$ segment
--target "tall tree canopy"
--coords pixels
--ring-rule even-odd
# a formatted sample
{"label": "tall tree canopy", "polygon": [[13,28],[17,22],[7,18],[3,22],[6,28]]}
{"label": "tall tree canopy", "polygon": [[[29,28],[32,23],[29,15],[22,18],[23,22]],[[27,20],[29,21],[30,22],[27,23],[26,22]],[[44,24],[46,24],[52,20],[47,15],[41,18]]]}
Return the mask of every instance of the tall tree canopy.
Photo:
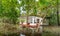
{"label": "tall tree canopy", "polygon": [[7,23],[9,19],[9,23],[11,23],[15,24],[17,20],[17,19],[19,16],[20,11],[19,8],[19,4],[17,0],[0,0],[0,18],[2,18],[7,19]]}
{"label": "tall tree canopy", "polygon": [[[0,0],[0,18],[3,18],[3,19],[7,18],[11,23],[16,23],[17,19],[20,16],[20,12],[23,11],[24,14],[21,14],[21,15],[23,15],[23,16],[27,16],[27,20],[28,20],[28,16],[31,16],[32,15],[32,16],[39,16],[45,18],[45,17],[52,17],[53,20],[53,16],[55,16],[54,18],[56,19],[54,22],[57,20],[57,19],[55,15],[56,15],[56,11],[57,11],[57,0],[39,0],[37,1],[37,0]],[[22,9],[22,10],[19,10]],[[28,21],[27,22],[28,22]],[[53,22],[52,23],[53,23]]]}
{"label": "tall tree canopy", "polygon": [[[39,16],[45,18],[45,17],[52,17],[51,19],[52,19],[51,21],[53,25],[53,23],[56,24],[55,21],[57,22],[57,19],[55,15],[56,15],[56,11],[57,11],[57,0],[38,0],[38,1],[37,0],[20,0],[22,5],[21,6],[24,6],[23,10],[25,10],[27,14],[27,15],[32,15],[33,16],[34,15],[34,16]],[[55,20],[54,20],[55,17]],[[30,14],[29,14],[30,13]],[[54,17],[53,16],[54,16]],[[53,21],[52,20],[53,20]]]}

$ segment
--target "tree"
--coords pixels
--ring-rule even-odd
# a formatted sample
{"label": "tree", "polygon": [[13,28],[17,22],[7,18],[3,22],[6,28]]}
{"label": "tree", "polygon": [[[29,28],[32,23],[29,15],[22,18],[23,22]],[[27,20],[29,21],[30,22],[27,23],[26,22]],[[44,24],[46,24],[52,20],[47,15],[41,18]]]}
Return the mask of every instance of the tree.
{"label": "tree", "polygon": [[[21,7],[23,7],[23,12],[25,9],[27,18],[27,22],[28,24],[28,19],[30,11],[32,7],[31,5],[33,2],[31,1],[33,0],[21,0],[22,4],[21,2]],[[32,3],[31,3],[31,2],[32,2]]]}
{"label": "tree", "polygon": [[[52,16],[54,12],[55,14],[57,10],[56,5],[57,7],[56,2],[58,0],[37,0],[39,1],[33,0],[20,0],[23,2],[21,4],[23,5],[21,5],[26,12],[27,18],[28,21],[28,16],[39,16],[43,18],[44,20],[45,18],[46,17],[50,17],[51,16],[52,18],[51,14]],[[38,14],[37,15],[37,13],[38,13]]]}
{"label": "tree", "polygon": [[19,15],[20,11],[19,8],[19,4],[17,0],[1,0],[0,4],[1,2],[0,7],[1,7],[0,10],[0,18],[6,17],[7,19],[8,21],[9,19],[9,23],[17,24],[16,23],[16,22],[20,14]]}

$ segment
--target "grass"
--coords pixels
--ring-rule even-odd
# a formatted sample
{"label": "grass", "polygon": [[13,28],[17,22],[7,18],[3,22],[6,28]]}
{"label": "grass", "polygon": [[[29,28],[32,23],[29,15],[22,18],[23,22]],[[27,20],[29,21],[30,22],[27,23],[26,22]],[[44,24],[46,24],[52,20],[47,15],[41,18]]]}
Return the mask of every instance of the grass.
{"label": "grass", "polygon": [[[44,29],[43,30],[45,31],[42,33],[42,36],[58,36],[58,33],[60,34],[60,27],[57,27],[57,26],[47,26],[47,27],[44,27]],[[33,33],[34,36],[40,36],[41,34],[40,33],[36,33],[37,32]],[[30,30],[27,31],[27,32],[30,32]],[[26,31],[25,32],[26,32]],[[28,34],[27,34],[28,35]],[[31,35],[31,34],[30,35]],[[59,36],[60,36],[60,35]]]}
{"label": "grass", "polygon": [[[16,25],[5,23],[0,23],[0,36],[19,36],[21,34],[19,33],[24,31],[22,31],[20,30],[24,30],[22,28],[21,29],[17,23]],[[48,27],[44,27],[44,33],[43,31],[42,36],[58,36],[58,32],[60,35],[60,27],[54,26],[46,26]],[[30,32],[32,32],[31,29],[28,28],[28,31],[27,28],[24,29],[26,31],[24,33],[28,36],[31,36],[32,33]],[[35,32],[33,35],[36,36],[40,36],[42,34],[38,33]]]}
{"label": "grass", "polygon": [[0,36],[8,36],[6,35],[10,36],[8,35],[12,36],[19,35],[20,34],[20,30],[18,25],[16,25],[5,23],[0,23]]}
{"label": "grass", "polygon": [[56,26],[47,26],[49,27],[44,27],[44,30],[47,31],[59,33],[60,31],[60,27]]}
{"label": "grass", "polygon": [[42,35],[45,36],[58,36],[59,33],[59,36],[60,36],[60,27],[56,26],[47,26],[49,27],[44,27],[44,31]]}
{"label": "grass", "polygon": [[42,36],[59,36],[55,33],[53,33],[49,31],[44,31],[46,32],[43,32]]}

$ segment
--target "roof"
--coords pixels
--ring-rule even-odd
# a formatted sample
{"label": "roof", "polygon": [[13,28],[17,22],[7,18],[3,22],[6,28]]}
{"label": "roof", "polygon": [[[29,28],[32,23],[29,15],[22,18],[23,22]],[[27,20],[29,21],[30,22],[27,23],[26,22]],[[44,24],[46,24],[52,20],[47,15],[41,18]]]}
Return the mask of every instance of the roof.
{"label": "roof", "polygon": [[[43,18],[35,16],[29,16],[28,18],[34,18],[43,19]],[[28,17],[24,16],[19,17],[22,19],[25,19]]]}

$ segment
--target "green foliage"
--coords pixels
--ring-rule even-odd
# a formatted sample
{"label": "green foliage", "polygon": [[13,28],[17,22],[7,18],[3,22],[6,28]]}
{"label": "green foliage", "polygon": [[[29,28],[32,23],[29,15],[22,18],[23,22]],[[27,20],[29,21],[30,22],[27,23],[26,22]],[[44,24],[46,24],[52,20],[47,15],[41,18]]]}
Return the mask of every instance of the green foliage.
{"label": "green foliage", "polygon": [[22,22],[22,25],[24,21],[27,21],[23,19],[20,19],[20,22]]}
{"label": "green foliage", "polygon": [[[11,22],[13,22],[13,24],[16,24],[16,21],[20,14],[19,5],[18,1],[16,0],[1,0],[0,5],[1,9],[0,7],[0,18],[3,17],[1,18],[5,17],[9,19],[6,20],[10,19],[8,20]],[[11,20],[12,20],[13,21],[11,21]]]}
{"label": "green foliage", "polygon": [[54,13],[51,17],[50,21],[49,21],[51,25],[58,25],[57,22],[57,15],[55,14]]}
{"label": "green foliage", "polygon": [[[27,16],[39,16],[45,18],[45,17],[52,17],[50,22],[51,24],[58,24],[56,23],[57,22],[57,18],[56,18],[55,14],[57,10],[56,6],[58,6],[56,5],[57,4],[57,0],[38,0],[37,2],[36,0],[20,0],[21,1],[21,5],[23,7],[23,10],[25,10],[26,11],[26,14]],[[56,19],[54,20],[54,19]],[[29,13],[30,13],[30,14]],[[38,14],[37,14],[38,13]],[[52,14],[53,14],[53,15]],[[51,15],[52,15],[52,16]]]}
{"label": "green foliage", "polygon": [[[7,20],[10,20],[8,21],[15,24],[17,20],[17,19],[20,15],[20,9],[18,8],[22,7],[24,8],[22,8],[24,12],[25,11],[26,11],[26,15],[21,14],[24,16],[28,16],[27,17],[31,15],[33,16],[37,16],[44,17],[46,15],[47,16],[51,16],[53,11],[55,13],[57,11],[54,11],[58,8],[55,7],[57,6],[56,3],[57,0],[37,0],[39,1],[33,0],[20,0],[20,5],[19,2],[16,0],[0,0],[0,18],[1,18],[5,19],[6,16]],[[55,19],[50,20],[53,21]],[[51,9],[54,8],[55,10]],[[54,16],[53,18],[55,18]],[[40,14],[37,14],[38,13]],[[3,18],[3,17],[4,17],[5,18]]]}

